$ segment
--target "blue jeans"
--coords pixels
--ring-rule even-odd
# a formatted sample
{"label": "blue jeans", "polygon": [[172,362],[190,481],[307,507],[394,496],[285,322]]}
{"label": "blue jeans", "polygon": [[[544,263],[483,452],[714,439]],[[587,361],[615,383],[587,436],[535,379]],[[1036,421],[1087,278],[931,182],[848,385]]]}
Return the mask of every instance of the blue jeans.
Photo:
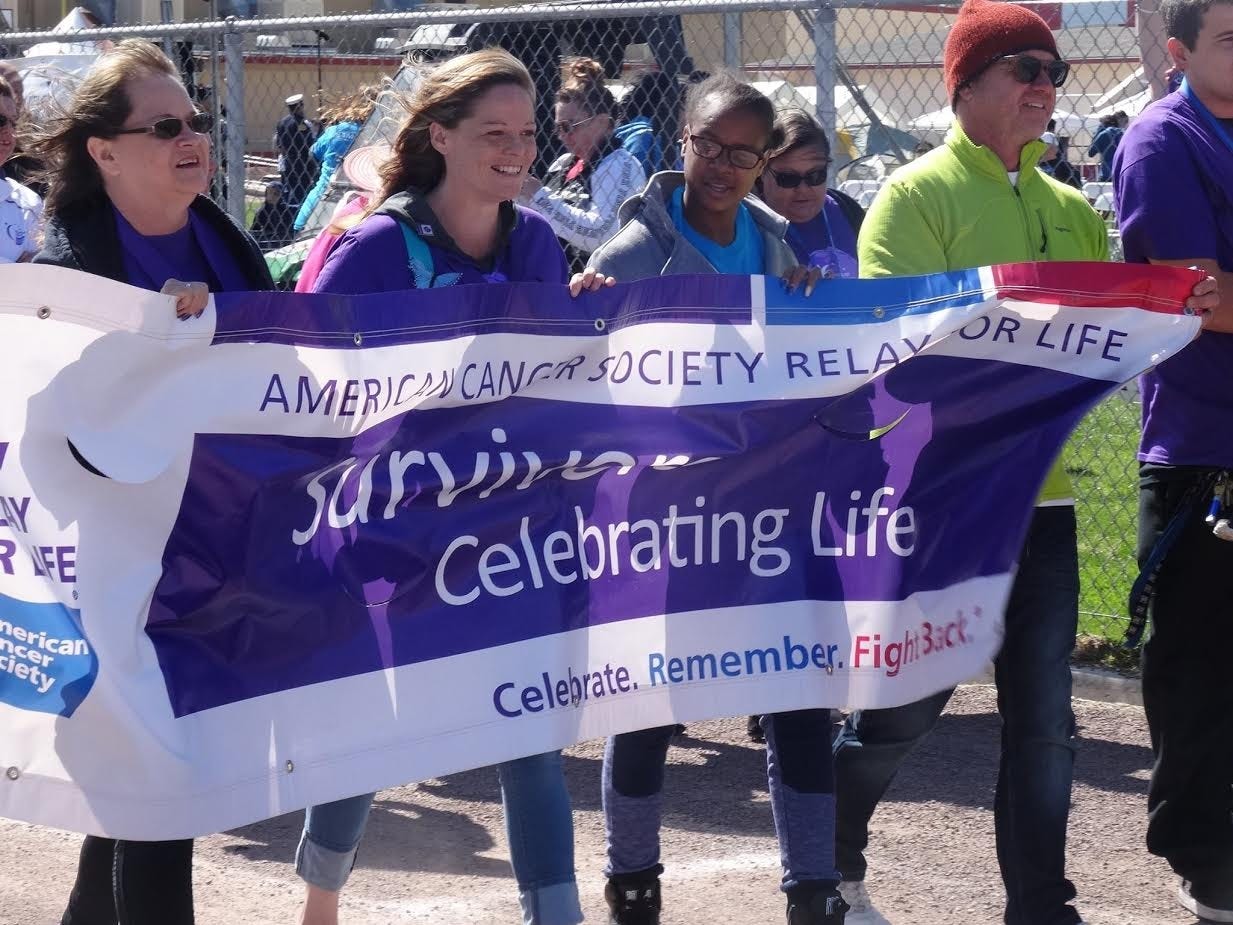
{"label": "blue jeans", "polygon": [[[564,777],[560,752],[550,752],[496,765],[501,786],[512,868],[518,884],[524,925],[575,925],[583,920],[575,878],[572,812]],[[352,868],[374,795],[367,794],[308,808],[305,827],[296,855],[296,872],[308,883],[326,890],[341,890]]]}
{"label": "blue jeans", "polygon": [[[1007,607],[1005,641],[994,665],[1001,719],[1001,757],[995,797],[995,821],[997,854],[1007,896],[1004,920],[1008,925],[1073,925],[1081,920],[1071,905],[1076,890],[1065,875],[1065,845],[1073,773],[1075,721],[1071,706],[1070,656],[1074,647],[1078,615],[1078,569],[1074,507],[1036,508]],[[947,690],[903,707],[853,712],[836,741],[837,857],[844,880],[864,880],[869,820],[909,752],[931,731],[953,691]]]}
{"label": "blue jeans", "polygon": [[[766,736],[768,785],[784,871],[782,888],[786,891],[804,882],[838,883],[835,861],[835,813],[832,758],[830,750],[830,710],[810,709],[763,716],[760,721]],[[603,771],[603,799],[607,836],[608,862],[605,873],[612,877],[659,870],[662,793],[667,752],[674,729],[673,725],[622,734],[608,739]]]}

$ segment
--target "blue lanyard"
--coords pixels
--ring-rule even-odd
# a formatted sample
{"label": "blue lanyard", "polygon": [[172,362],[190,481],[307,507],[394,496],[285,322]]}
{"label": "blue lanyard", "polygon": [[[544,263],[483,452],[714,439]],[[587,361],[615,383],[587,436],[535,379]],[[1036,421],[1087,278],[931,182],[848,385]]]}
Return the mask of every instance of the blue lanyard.
{"label": "blue lanyard", "polygon": [[827,243],[831,248],[836,246],[834,237],[832,232],[826,207],[829,201],[828,199],[824,199],[823,208],[821,213],[826,231],[827,237]]}
{"label": "blue lanyard", "polygon": [[1188,80],[1184,78],[1180,87],[1179,91],[1207,123],[1212,130],[1223,142],[1229,150],[1233,152],[1233,140],[1224,124],[1201,102],[1190,87]]}

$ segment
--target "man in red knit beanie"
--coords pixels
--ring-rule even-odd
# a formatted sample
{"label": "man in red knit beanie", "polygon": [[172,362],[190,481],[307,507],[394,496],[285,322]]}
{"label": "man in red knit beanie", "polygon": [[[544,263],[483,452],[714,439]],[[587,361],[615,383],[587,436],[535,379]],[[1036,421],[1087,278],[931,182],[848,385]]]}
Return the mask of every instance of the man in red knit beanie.
{"label": "man in red knit beanie", "polygon": [[[1108,241],[1103,223],[1080,192],[1042,173],[1036,166],[1046,147],[1041,140],[1070,67],[1060,59],[1053,33],[1037,14],[1017,5],[989,0],[968,0],[961,6],[946,43],[942,69],[956,119],[944,144],[897,171],[881,189],[862,225],[857,246],[861,277],[915,276],[1011,262],[1108,260]],[[1065,849],[1075,749],[1069,659],[1075,643],[1078,613],[1077,533],[1072,485],[1060,463],[1051,471],[1039,495],[1005,613],[1005,642],[994,664],[1003,736],[994,810],[997,854],[1006,893],[1005,925],[1075,925],[1082,920],[1072,901],[1077,893],[1065,873]],[[850,906],[845,925],[886,925],[887,921],[872,905],[864,883],[870,818],[903,761],[932,728],[952,693],[945,691],[916,703],[889,709],[860,711],[850,716],[836,742],[836,854],[843,896]],[[1198,311],[1216,307],[1210,278],[1190,301]]]}

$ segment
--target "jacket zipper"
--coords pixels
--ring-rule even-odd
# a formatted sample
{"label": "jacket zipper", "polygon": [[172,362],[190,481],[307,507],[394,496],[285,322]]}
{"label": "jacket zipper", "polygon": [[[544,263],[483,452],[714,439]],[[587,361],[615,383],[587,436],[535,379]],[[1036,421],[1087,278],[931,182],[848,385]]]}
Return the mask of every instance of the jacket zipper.
{"label": "jacket zipper", "polygon": [[1046,259],[1047,253],[1047,239],[1042,217],[1041,221],[1041,236],[1039,248],[1037,248],[1033,240],[1034,234],[1027,208],[1023,200],[1020,190],[1016,184],[1013,188],[1021,216],[1025,242],[1026,259],[1029,263]]}

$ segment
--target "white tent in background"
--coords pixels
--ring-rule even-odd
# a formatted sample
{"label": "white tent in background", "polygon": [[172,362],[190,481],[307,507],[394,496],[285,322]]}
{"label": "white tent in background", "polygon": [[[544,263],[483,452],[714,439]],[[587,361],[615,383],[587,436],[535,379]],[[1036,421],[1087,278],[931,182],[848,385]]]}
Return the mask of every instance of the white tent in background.
{"label": "white tent in background", "polygon": [[[38,57],[71,55],[76,56],[95,56],[108,49],[113,44],[108,40],[101,41],[85,40],[77,41],[51,42],[40,43],[32,46],[24,52],[24,56],[32,58]],[[50,31],[54,33],[73,33],[87,29],[96,28],[83,7],[76,7]]]}
{"label": "white tent in background", "polygon": [[[1092,115],[1085,116],[1057,107],[1052,115],[1057,124],[1056,133],[1072,137],[1081,133],[1093,135],[1099,130],[1099,118]],[[909,123],[911,128],[918,132],[944,135],[955,118],[949,106],[917,117]]]}
{"label": "white tent in background", "polygon": [[754,81],[750,84],[761,93],[770,99],[777,109],[796,108],[814,112],[814,104],[800,91],[804,88],[797,87],[783,80],[771,80],[767,81]]}
{"label": "white tent in background", "polygon": [[932,133],[938,135],[944,135],[949,129],[954,120],[953,114],[949,106],[941,109],[926,113],[912,120],[909,125],[912,130],[922,133]]}
{"label": "white tent in background", "polygon": [[1097,118],[1112,114],[1120,110],[1132,118],[1139,115],[1153,102],[1151,89],[1148,88],[1132,96],[1123,98],[1111,103],[1097,112],[1093,114]]}
{"label": "white tent in background", "polygon": [[1100,130],[1099,117],[1095,115],[1082,115],[1056,107],[1052,116],[1057,123],[1056,134],[1073,137],[1084,133],[1093,136]]}

